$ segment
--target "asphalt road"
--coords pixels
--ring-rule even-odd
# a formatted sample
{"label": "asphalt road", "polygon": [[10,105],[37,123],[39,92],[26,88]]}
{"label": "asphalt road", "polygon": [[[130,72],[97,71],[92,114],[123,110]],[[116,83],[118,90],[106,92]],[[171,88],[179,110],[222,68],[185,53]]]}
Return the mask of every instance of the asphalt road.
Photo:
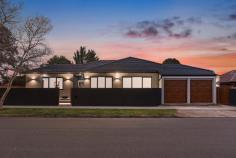
{"label": "asphalt road", "polygon": [[236,118],[194,118],[176,119],[172,118],[154,119],[84,119],[58,118],[54,119],[50,118],[0,118],[0,157],[3,158],[236,158]]}

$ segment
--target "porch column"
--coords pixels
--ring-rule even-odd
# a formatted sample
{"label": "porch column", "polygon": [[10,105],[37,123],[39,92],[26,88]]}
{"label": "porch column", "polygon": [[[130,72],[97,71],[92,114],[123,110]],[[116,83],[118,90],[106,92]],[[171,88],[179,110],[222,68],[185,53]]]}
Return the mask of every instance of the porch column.
{"label": "porch column", "polygon": [[190,104],[191,102],[191,79],[189,78],[187,78],[187,104]]}
{"label": "porch column", "polygon": [[217,104],[217,92],[216,81],[216,77],[214,77],[212,81],[212,98],[213,104]]}
{"label": "porch column", "polygon": [[78,78],[75,74],[73,77],[73,88],[78,88]]}
{"label": "porch column", "polygon": [[165,97],[163,96],[165,95],[164,92],[164,77],[162,77],[161,82],[162,88],[161,86],[162,90],[162,94],[161,92],[162,96],[161,99],[161,103],[164,104],[165,103],[164,100]]}

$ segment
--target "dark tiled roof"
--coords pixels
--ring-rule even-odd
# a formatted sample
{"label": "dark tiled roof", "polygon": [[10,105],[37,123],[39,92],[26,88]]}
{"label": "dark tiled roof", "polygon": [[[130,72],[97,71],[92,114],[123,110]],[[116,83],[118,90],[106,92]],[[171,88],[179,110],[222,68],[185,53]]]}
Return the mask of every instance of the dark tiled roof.
{"label": "dark tiled roof", "polygon": [[220,83],[225,83],[236,82],[236,70],[232,70],[232,71],[226,73],[220,76]]}
{"label": "dark tiled roof", "polygon": [[92,68],[95,67],[110,63],[111,62],[113,62],[113,60],[99,60],[101,61],[96,61],[85,64],[58,64],[46,65],[46,66],[31,70],[26,72],[27,73],[35,73],[33,72],[40,73],[77,73],[87,71],[87,70]]}
{"label": "dark tiled roof", "polygon": [[189,66],[180,64],[161,64],[154,62],[146,60],[136,58],[132,57],[122,59],[118,60],[102,60],[89,63],[85,64],[79,64],[75,65],[71,64],[65,65],[48,65],[44,67],[32,70],[26,73],[31,73],[35,72],[40,73],[76,73],[88,71],[88,72],[103,73],[115,72],[136,73],[159,73],[164,76],[215,76],[215,73],[213,71],[194,67]]}
{"label": "dark tiled roof", "polygon": [[164,76],[215,76],[216,74],[215,75],[214,71],[209,70],[195,67],[179,64],[163,64],[162,67],[162,71],[160,73]]}
{"label": "dark tiled roof", "polygon": [[90,69],[90,72],[102,73],[109,72],[117,72],[134,73],[150,73],[159,72],[161,68],[161,64],[150,61],[145,60],[132,57],[128,57],[128,58],[121,59],[110,63],[105,65],[100,66]]}
{"label": "dark tiled roof", "polygon": [[213,71],[194,67],[180,64],[161,64],[146,60],[130,57],[115,61],[106,65],[99,66],[92,69],[89,71],[101,73],[104,72],[121,72],[140,73],[155,73],[159,72],[161,75],[166,76],[215,76],[215,74]]}

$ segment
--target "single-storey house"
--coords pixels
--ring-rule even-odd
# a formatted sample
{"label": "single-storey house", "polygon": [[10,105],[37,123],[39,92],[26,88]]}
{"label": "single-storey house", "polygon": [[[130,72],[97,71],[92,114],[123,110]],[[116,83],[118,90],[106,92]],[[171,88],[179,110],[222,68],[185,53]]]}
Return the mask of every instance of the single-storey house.
{"label": "single-storey house", "polygon": [[216,104],[216,75],[213,71],[194,67],[180,64],[162,64],[132,57],[128,57],[120,60],[104,60],[96,61],[85,64],[81,64],[73,65],[75,64],[61,65],[49,65],[28,71],[26,74],[26,88],[54,88],[58,87],[60,90],[60,97],[66,97],[70,98],[71,88],[90,88],[95,89],[100,88],[104,89],[109,88],[123,88],[130,89],[135,88],[140,89],[157,88],[161,88],[162,94],[162,104],[181,103],[211,103]]}
{"label": "single-storey house", "polygon": [[236,87],[236,70],[231,70],[233,71],[230,71],[221,75],[220,78],[219,82],[221,87]]}

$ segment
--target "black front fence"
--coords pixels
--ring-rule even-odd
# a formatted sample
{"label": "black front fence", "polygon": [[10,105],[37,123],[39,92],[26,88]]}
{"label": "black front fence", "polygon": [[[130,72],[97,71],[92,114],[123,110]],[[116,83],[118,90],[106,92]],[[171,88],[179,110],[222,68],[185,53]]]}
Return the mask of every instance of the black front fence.
{"label": "black front fence", "polygon": [[[12,88],[6,99],[4,103],[6,105],[38,105],[42,106],[47,105],[54,106],[59,105],[59,89],[54,89],[36,88]],[[1,97],[6,89],[5,88],[1,88],[0,91],[0,97]]]}
{"label": "black front fence", "polygon": [[229,92],[229,104],[232,105],[236,105],[236,89],[230,89]]}
{"label": "black front fence", "polygon": [[124,89],[120,88],[106,89],[101,89],[81,88],[73,88],[71,92],[71,102],[72,106],[156,106],[161,104],[161,89],[159,88],[145,89]]}

